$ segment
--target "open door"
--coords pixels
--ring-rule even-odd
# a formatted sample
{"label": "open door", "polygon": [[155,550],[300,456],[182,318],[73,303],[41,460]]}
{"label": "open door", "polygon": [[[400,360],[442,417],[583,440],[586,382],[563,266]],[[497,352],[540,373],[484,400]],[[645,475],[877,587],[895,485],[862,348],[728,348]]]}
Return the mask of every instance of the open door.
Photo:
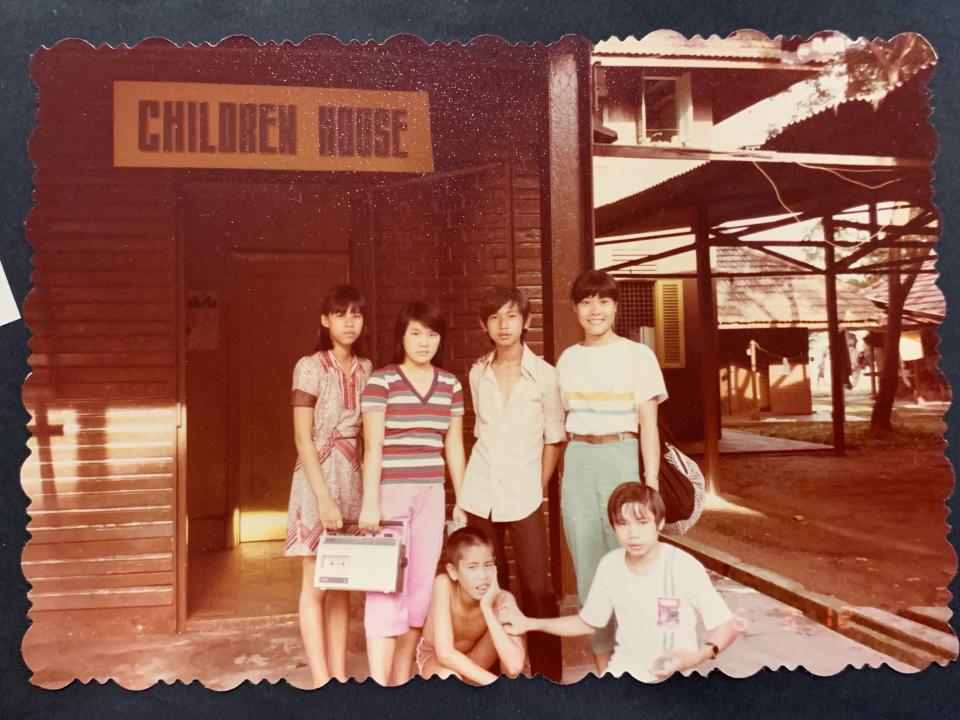
{"label": "open door", "polygon": [[349,282],[349,255],[333,253],[267,253],[232,252],[228,260],[229,418],[229,484],[233,513],[232,534],[234,543],[284,539],[286,531],[286,517],[291,477],[296,456],[290,407],[291,372],[298,358],[310,353],[319,328],[319,308],[325,291],[336,284]]}

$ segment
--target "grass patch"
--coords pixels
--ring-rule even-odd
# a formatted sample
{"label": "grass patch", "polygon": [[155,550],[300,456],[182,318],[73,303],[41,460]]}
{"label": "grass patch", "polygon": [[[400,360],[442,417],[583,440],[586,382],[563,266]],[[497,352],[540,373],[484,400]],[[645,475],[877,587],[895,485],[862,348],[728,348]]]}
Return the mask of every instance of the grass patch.
{"label": "grass patch", "polygon": [[[846,422],[845,427],[846,445],[851,448],[892,450],[903,449],[938,449],[944,446],[942,435],[945,429],[943,421],[938,417],[927,415],[919,416],[894,412],[893,432],[882,435],[872,433],[868,422]],[[794,422],[790,423],[766,423],[738,426],[736,430],[765,436],[832,445],[832,424],[828,422]]]}

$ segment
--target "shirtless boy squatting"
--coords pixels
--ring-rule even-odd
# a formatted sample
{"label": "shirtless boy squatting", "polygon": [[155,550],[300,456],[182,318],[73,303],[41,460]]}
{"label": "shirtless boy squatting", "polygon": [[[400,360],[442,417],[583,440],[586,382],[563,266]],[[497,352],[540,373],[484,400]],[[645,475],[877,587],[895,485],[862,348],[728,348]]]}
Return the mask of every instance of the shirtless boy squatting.
{"label": "shirtless boy squatting", "polygon": [[525,659],[524,637],[507,634],[496,615],[517,606],[512,594],[499,588],[493,544],[486,534],[476,528],[464,527],[451,534],[445,545],[446,571],[435,578],[431,607],[416,654],[417,667],[421,677],[428,678],[436,675],[443,679],[453,676],[471,684],[482,685],[493,683],[499,677],[488,669],[498,662],[503,673],[513,678],[522,671]]}

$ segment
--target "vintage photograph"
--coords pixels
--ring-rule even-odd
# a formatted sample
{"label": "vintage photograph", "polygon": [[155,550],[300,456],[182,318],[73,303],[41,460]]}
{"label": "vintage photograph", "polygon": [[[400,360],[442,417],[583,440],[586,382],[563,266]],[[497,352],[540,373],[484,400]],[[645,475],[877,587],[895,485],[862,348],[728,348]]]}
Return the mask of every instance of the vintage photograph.
{"label": "vintage photograph", "polygon": [[693,673],[749,677],[764,668],[803,668],[819,676],[885,664],[907,674],[957,659],[948,586],[957,571],[944,502],[955,486],[942,435],[951,389],[938,369],[937,330],[945,314],[934,250],[942,230],[931,165],[939,147],[927,89],[938,55],[918,33],[866,41],[830,31],[802,39],[747,30],[706,38],[662,30],[644,36],[515,45],[489,35],[464,43],[429,42],[407,34],[364,43],[317,35],[295,45],[232,37],[215,44],[182,45],[158,38],[114,47],[70,39],[36,50],[29,69],[37,94],[36,126],[29,143],[36,201],[25,225],[34,269],[22,316],[33,337],[23,398],[32,438],[21,476],[30,518],[22,565],[32,605],[22,653],[35,685],[52,690],[93,678],[136,690],[179,679],[222,691],[262,679],[311,689],[353,678],[395,687],[419,676],[477,685],[537,674],[566,685],[593,674],[651,683]]}

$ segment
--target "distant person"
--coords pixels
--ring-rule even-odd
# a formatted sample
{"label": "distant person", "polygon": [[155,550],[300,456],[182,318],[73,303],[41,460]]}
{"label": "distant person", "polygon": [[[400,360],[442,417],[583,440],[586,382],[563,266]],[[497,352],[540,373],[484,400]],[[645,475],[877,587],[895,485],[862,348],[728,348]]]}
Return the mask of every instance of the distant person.
{"label": "distant person", "polygon": [[857,338],[855,334],[849,331],[844,331],[842,336],[846,346],[845,350],[841,354],[841,364],[845,388],[851,391],[859,378],[859,368],[857,364]]}
{"label": "distant person", "polygon": [[[618,542],[606,520],[606,504],[612,490],[620,483],[640,477],[639,453],[643,455],[643,481],[655,490],[659,487],[660,441],[657,423],[658,405],[668,398],[663,376],[654,352],[645,345],[618,336],[614,330],[619,293],[616,281],[606,273],[591,270],[577,277],[570,292],[574,311],[583,332],[583,341],[564,350],[557,364],[562,398],[567,411],[566,426],[569,441],[565,450],[561,489],[561,506],[566,540],[572,556],[580,601],[584,603],[600,561]],[[596,632],[590,639],[598,671],[605,671],[615,641],[612,625]]]}
{"label": "distant person", "polygon": [[816,380],[816,386],[819,391],[825,381],[826,372],[826,368],[829,361],[828,358],[828,351],[824,350],[820,355],[817,365]]}
{"label": "distant person", "polygon": [[[611,495],[607,507],[608,519],[620,547],[604,556],[597,570],[587,598],[578,615],[549,618],[527,618],[516,608],[504,606],[498,615],[507,631],[518,635],[537,630],[563,636],[587,635],[606,625],[613,614],[617,621],[616,646],[606,671],[618,677],[625,673],[645,682],[657,682],[715,658],[735,641],[739,632],[736,619],[712,584],[706,570],[694,557],[676,547],[659,542],[659,532],[664,526],[664,504],[656,490],[634,481],[617,486]],[[710,634],[705,642],[697,643],[697,614]]]}
{"label": "distant person", "polygon": [[[565,440],[563,407],[556,370],[532,351],[523,341],[531,320],[529,300],[515,287],[498,287],[488,292],[480,304],[480,324],[494,347],[470,369],[469,383],[476,420],[474,432],[476,439],[466,470],[458,504],[466,511],[468,524],[485,532],[493,540],[500,587],[510,587],[504,534],[510,534],[520,588],[519,601],[523,610],[534,615],[555,615],[558,607],[550,582],[545,523],[541,505],[561,453],[561,443]],[[541,673],[559,683],[562,676],[562,650],[559,638],[537,634],[528,639],[531,674]]]}
{"label": "distant person", "polygon": [[493,544],[484,532],[476,528],[464,527],[452,533],[445,544],[446,568],[434,581],[431,609],[417,651],[417,668],[421,677],[455,677],[475,685],[488,685],[499,677],[488,669],[498,663],[502,672],[513,678],[520,673],[524,664],[525,654],[523,638],[507,634],[498,618],[497,614],[517,606],[513,596],[498,586]]}
{"label": "distant person", "polygon": [[294,437],[298,455],[292,483],[284,555],[304,557],[299,603],[299,623],[313,686],[318,688],[333,677],[346,682],[346,650],[348,623],[348,594],[341,591],[323,590],[313,587],[317,547],[323,530],[342,528],[344,518],[356,518],[360,512],[361,484],[358,444],[360,432],[360,395],[372,371],[371,361],[356,354],[363,338],[364,318],[364,299],[359,290],[345,284],[331,289],[321,303],[319,340],[314,354],[301,358],[294,368],[292,389]]}

